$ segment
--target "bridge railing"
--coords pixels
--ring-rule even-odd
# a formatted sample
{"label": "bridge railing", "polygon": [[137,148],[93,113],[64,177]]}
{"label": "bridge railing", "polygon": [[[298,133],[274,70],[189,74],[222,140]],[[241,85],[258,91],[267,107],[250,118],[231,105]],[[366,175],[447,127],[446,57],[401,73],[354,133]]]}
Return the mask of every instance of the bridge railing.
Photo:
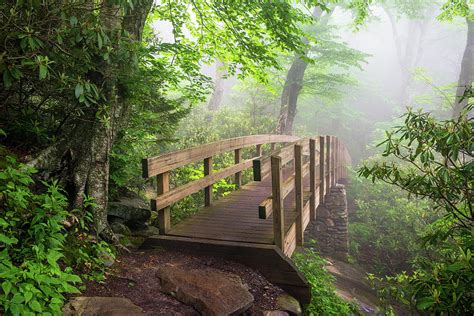
{"label": "bridge railing", "polygon": [[[259,217],[264,220],[273,214],[273,223],[274,243],[286,254],[291,254],[297,246],[302,246],[304,241],[304,232],[311,219],[316,219],[316,210],[320,203],[324,203],[324,198],[329,189],[336,184],[339,179],[348,177],[346,167],[350,162],[350,157],[343,143],[337,138],[333,136],[321,136],[313,138],[299,140],[265,156],[255,159],[253,163],[254,171],[254,180],[259,181],[271,174],[272,190],[272,195],[263,200],[259,207]],[[285,220],[284,199],[293,191],[295,195],[295,203],[296,217],[286,230]],[[304,179],[309,173],[309,188],[305,188]],[[289,176],[283,175],[293,168]]]}
{"label": "bridge railing", "polygon": [[[204,196],[205,206],[210,206],[212,203],[212,185],[222,179],[234,175],[236,184],[240,187],[241,181],[241,172],[245,170],[253,167],[253,160],[262,157],[262,145],[271,144],[271,151],[275,152],[275,144],[280,143],[287,143],[296,141],[300,139],[299,137],[284,135],[254,135],[229,139],[207,144],[184,150],[172,152],[154,157],[146,158],[142,160],[142,169],[144,178],[157,177],[157,194],[151,201],[151,209],[158,212],[158,225],[160,230],[160,234],[165,234],[171,229],[170,210],[170,205],[198,191],[203,190]],[[204,167],[204,177],[175,188],[170,189],[170,172],[175,169],[199,161],[203,161]],[[234,151],[234,160],[235,164],[217,172],[213,172],[213,156],[232,151]],[[251,159],[242,160],[242,149],[255,145],[255,157]]]}

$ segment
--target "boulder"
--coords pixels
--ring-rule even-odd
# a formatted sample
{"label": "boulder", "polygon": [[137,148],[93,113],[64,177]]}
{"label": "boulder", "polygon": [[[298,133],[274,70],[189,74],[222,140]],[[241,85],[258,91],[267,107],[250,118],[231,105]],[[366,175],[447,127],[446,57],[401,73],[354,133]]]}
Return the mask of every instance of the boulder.
{"label": "boulder", "polygon": [[128,298],[116,297],[73,297],[63,308],[63,316],[93,316],[91,315],[118,316],[147,315],[140,307],[136,305]]}
{"label": "boulder", "polygon": [[180,301],[185,304],[193,306],[197,311],[204,315],[234,315],[242,313],[249,309],[252,305],[254,300],[253,296],[238,276],[208,267],[197,269],[187,269],[180,266],[166,265],[159,268],[156,273],[162,291],[173,296]]}
{"label": "boulder", "polygon": [[146,221],[148,221],[151,216],[151,212],[148,205],[139,197],[130,198],[126,198],[122,198],[118,201],[112,202],[109,203],[108,212],[108,219],[110,223],[118,222],[122,223],[126,225],[132,229],[144,229]]}
{"label": "boulder", "polygon": [[141,229],[135,230],[131,233],[132,235],[132,236],[148,238],[149,237],[159,235],[159,230],[157,227],[153,226],[148,226],[148,225]]}
{"label": "boulder", "polygon": [[302,315],[302,310],[300,305],[298,301],[293,297],[287,294],[282,294],[277,298],[276,305],[279,310],[285,311],[292,315]]}
{"label": "boulder", "polygon": [[129,227],[122,223],[117,221],[113,222],[110,225],[111,228],[114,233],[119,234],[125,236],[129,236],[131,235],[131,231]]}

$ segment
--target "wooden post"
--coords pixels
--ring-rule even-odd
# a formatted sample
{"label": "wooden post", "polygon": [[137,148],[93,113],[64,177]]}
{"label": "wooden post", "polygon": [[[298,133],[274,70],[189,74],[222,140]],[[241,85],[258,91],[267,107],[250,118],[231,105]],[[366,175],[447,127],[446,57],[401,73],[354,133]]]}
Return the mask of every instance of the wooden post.
{"label": "wooden post", "polygon": [[263,145],[259,144],[257,145],[256,146],[256,157],[258,157],[262,155],[262,146]]}
{"label": "wooden post", "polygon": [[327,135],[326,138],[326,147],[327,151],[326,156],[326,170],[325,174],[326,178],[326,192],[328,192],[332,185],[331,178],[331,167],[332,169],[331,160],[332,153],[331,146],[331,136]]}
{"label": "wooden post", "polygon": [[295,173],[295,199],[297,216],[296,221],[296,246],[303,246],[304,239],[303,220],[303,188],[302,159],[302,153],[303,149],[301,145],[294,145],[294,159],[295,163],[294,167]]}
{"label": "wooden post", "polygon": [[271,151],[273,152],[274,151],[276,147],[275,148],[276,144],[275,143],[271,143]]}
{"label": "wooden post", "polygon": [[338,161],[339,167],[339,179],[342,179],[343,177],[343,163],[342,156],[343,158],[342,151],[342,142],[343,141],[339,140]]}
{"label": "wooden post", "polygon": [[325,137],[320,135],[319,140],[319,148],[320,152],[319,159],[319,175],[320,179],[319,194],[319,203],[323,203],[325,194],[326,186],[325,169],[326,171],[325,158]]}
{"label": "wooden post", "polygon": [[339,138],[336,138],[335,147],[335,164],[336,168],[335,173],[335,179],[336,183],[338,182],[339,178],[340,167],[339,162]]}
{"label": "wooden post", "polygon": [[310,200],[310,217],[311,219],[315,219],[316,211],[316,143],[315,139],[310,139],[309,141],[310,159],[310,195],[311,193]]}
{"label": "wooden post", "polygon": [[276,246],[283,250],[283,245],[285,233],[284,230],[284,207],[282,195],[282,162],[280,157],[272,156],[271,159],[272,183],[272,197],[273,219],[273,223],[274,241]]}
{"label": "wooden post", "polygon": [[[241,149],[236,149],[234,153],[235,153],[234,158],[235,156],[234,160],[235,164],[237,164],[241,162],[242,158],[242,153]],[[235,174],[235,184],[236,184],[238,188],[240,188],[242,183],[242,174],[240,171]]]}
{"label": "wooden post", "polygon": [[332,187],[335,186],[336,182],[336,137],[334,136],[332,136],[332,141],[331,139],[332,147],[331,151],[332,155],[331,157],[332,159],[331,163],[332,169],[332,176],[331,181],[332,179],[331,185]]}
{"label": "wooden post", "polygon": [[[212,184],[204,188],[204,200],[205,206],[209,206],[212,205],[213,195],[213,186]],[[212,174],[213,168],[213,157],[209,157],[204,159],[204,175],[206,176]]]}
{"label": "wooden post", "polygon": [[[166,207],[166,208],[158,210],[158,217],[157,215],[159,232],[162,236],[163,235],[168,233],[171,227],[170,214],[170,207]],[[169,172],[165,172],[157,175],[157,195],[158,197],[163,194],[169,191]]]}

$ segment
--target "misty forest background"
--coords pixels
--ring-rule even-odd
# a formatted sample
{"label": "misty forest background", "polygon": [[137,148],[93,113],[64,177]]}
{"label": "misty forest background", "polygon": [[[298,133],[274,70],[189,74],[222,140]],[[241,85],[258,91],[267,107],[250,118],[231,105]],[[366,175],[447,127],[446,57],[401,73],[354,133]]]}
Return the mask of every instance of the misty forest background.
{"label": "misty forest background", "polygon": [[[472,1],[378,0],[309,1],[177,1],[119,0],[109,1],[0,1],[0,97],[0,314],[59,313],[67,293],[76,293],[85,279],[101,280],[106,270],[104,260],[124,250],[124,244],[107,223],[107,203],[132,193],[147,198],[147,190],[155,184],[141,177],[141,158],[228,138],[254,134],[335,135],[342,139],[350,151],[353,163],[348,194],[352,210],[350,222],[351,262],[364,267],[380,296],[380,310],[394,315],[393,306],[429,314],[472,314],[474,310],[474,242],[472,190],[474,183],[472,97],[474,38]],[[308,310],[318,314],[353,314],[355,307],[335,297],[333,291],[316,291]],[[172,219],[175,223],[197,211],[204,201],[197,193],[172,206]],[[172,175],[172,186],[204,176],[202,165],[182,167]],[[303,267],[309,260],[298,261],[314,288],[330,287],[322,276],[326,271],[309,271]],[[236,189],[230,179],[214,185],[216,199]],[[223,154],[214,161],[216,170],[232,164],[234,158]],[[310,259],[319,263],[320,257],[312,252]],[[331,296],[331,301],[323,300],[321,295]]]}

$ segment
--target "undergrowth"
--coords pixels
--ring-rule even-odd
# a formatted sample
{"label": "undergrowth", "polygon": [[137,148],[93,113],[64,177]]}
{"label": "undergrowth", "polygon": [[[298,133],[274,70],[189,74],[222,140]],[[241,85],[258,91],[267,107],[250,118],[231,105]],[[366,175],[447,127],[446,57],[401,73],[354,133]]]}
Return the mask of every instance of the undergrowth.
{"label": "undergrowth", "polygon": [[305,309],[307,314],[312,315],[355,315],[358,311],[358,307],[354,304],[347,302],[337,295],[335,286],[334,285],[335,278],[326,270],[327,261],[323,258],[312,248],[305,248],[302,253],[295,253],[293,259],[298,268],[305,276],[311,287],[311,295],[312,299],[309,305],[307,305]]}
{"label": "undergrowth", "polygon": [[[79,293],[79,287],[85,278],[101,279],[104,271],[103,255],[113,256],[113,252],[106,243],[98,241],[88,229],[91,225],[92,217],[86,210],[67,211],[68,202],[65,195],[57,182],[39,182],[33,180],[34,169],[17,161],[13,156],[6,154],[5,149],[0,147],[0,314],[9,315],[60,315],[62,306],[65,300],[65,295]],[[86,207],[94,201],[87,200]]]}

